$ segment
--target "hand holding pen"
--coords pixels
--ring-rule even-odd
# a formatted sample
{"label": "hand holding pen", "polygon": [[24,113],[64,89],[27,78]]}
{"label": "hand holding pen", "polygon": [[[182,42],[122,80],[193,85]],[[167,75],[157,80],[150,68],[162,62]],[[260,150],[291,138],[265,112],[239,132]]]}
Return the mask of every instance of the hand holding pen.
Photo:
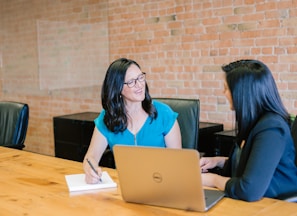
{"label": "hand holding pen", "polygon": [[[89,177],[88,179],[86,175],[86,182],[88,183],[98,183],[98,179],[100,183],[101,181],[102,183],[101,177],[101,173],[99,174],[97,169],[95,169],[95,168],[89,159],[87,158],[86,160],[93,172],[97,175],[96,177],[97,181],[95,182],[93,180],[89,180]],[[94,179],[93,177],[92,179]]]}

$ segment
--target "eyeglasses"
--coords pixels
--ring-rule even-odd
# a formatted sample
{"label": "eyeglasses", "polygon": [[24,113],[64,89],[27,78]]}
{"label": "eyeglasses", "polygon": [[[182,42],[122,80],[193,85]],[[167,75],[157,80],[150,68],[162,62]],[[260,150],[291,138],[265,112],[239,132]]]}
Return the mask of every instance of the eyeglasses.
{"label": "eyeglasses", "polygon": [[132,79],[126,82],[123,83],[125,84],[130,88],[134,87],[136,85],[137,81],[142,82],[144,82],[146,79],[146,74],[145,72],[141,72],[143,73],[139,75],[136,79]]}

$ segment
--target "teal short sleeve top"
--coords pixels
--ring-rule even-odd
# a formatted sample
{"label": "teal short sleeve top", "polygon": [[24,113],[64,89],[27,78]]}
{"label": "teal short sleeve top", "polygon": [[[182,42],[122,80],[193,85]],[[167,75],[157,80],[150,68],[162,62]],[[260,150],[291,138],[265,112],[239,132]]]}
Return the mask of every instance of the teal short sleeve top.
{"label": "teal short sleeve top", "polygon": [[168,105],[157,101],[153,101],[153,105],[154,105],[156,109],[158,114],[156,119],[152,119],[148,116],[144,124],[137,134],[135,135],[127,129],[122,132],[116,133],[113,132],[108,129],[103,121],[105,113],[104,109],[99,115],[94,121],[96,127],[105,137],[111,150],[115,144],[128,145],[150,146],[153,147],[166,147],[164,136],[166,136],[169,132],[173,126],[178,115],[178,113],[174,112]]}

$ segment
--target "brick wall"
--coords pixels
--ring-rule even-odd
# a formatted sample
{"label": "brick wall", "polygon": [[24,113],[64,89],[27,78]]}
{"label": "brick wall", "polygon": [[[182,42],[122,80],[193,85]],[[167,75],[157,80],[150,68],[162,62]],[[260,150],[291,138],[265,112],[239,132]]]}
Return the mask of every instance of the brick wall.
{"label": "brick wall", "polygon": [[[14,100],[26,102],[30,105],[30,118],[28,134],[26,141],[26,150],[50,155],[54,155],[54,141],[52,120],[53,116],[86,111],[101,111],[100,98],[101,76],[99,76],[97,85],[74,87],[65,82],[65,87],[53,88],[41,88],[40,82],[45,68],[48,64],[69,68],[76,69],[70,60],[54,52],[57,47],[61,54],[61,45],[51,44],[56,41],[49,36],[49,41],[40,46],[40,39],[46,40],[46,34],[41,39],[38,25],[39,21],[62,22],[78,26],[78,28],[73,27],[74,35],[85,35],[88,29],[99,23],[106,26],[91,35],[87,40],[104,49],[105,56],[95,52],[95,60],[90,59],[91,54],[98,49],[79,41],[81,52],[76,61],[84,75],[87,71],[96,72],[96,61],[100,62],[97,72],[104,75],[108,63],[119,57],[128,57],[136,60],[147,74],[150,91],[153,97],[199,98],[201,102],[201,120],[224,123],[226,129],[234,126],[234,117],[223,94],[223,74],[220,69],[220,65],[243,58],[252,58],[264,61],[271,69],[275,78],[283,100],[290,113],[297,113],[297,0],[256,0],[242,0],[236,1],[224,0],[200,1],[174,0],[155,0],[151,1],[135,0],[45,0],[38,1],[20,0],[0,1],[0,100]],[[77,56],[76,42],[72,41],[66,55]],[[45,84],[58,82],[57,78],[46,77]],[[72,40],[65,36],[65,44]],[[77,80],[83,80],[83,75],[78,75]],[[84,66],[84,61],[92,61]],[[39,55],[46,52],[50,55]],[[58,70],[52,70],[54,74]]]}

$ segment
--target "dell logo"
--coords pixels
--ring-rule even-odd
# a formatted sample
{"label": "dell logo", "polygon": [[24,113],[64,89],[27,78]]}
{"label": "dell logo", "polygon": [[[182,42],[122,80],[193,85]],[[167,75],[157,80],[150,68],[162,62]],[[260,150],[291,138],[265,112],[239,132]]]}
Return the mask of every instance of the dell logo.
{"label": "dell logo", "polygon": [[157,183],[161,183],[162,181],[162,177],[160,173],[156,172],[154,172],[152,176],[153,177],[153,181]]}

